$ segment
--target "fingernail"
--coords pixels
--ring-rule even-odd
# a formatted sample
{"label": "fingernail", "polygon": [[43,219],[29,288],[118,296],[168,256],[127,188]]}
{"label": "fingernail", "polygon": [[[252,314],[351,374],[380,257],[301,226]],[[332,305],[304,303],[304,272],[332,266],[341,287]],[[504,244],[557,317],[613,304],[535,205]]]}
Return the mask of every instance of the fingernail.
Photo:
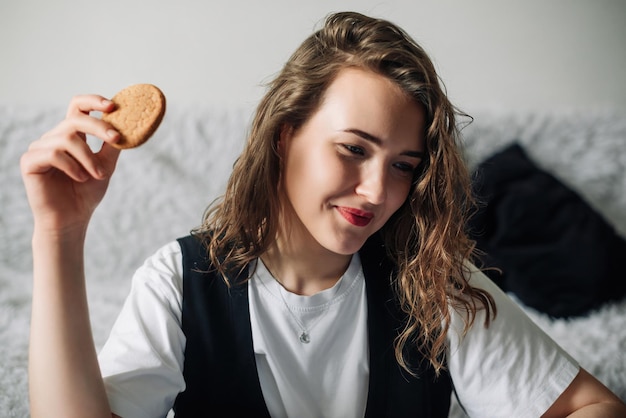
{"label": "fingernail", "polygon": [[101,101],[103,107],[109,111],[113,110],[114,102],[110,100],[106,99],[103,99],[102,102]]}
{"label": "fingernail", "polygon": [[97,165],[95,168],[97,174],[99,178],[104,178],[106,177],[106,173],[105,169],[101,166]]}
{"label": "fingernail", "polygon": [[86,173],[79,173],[79,180],[83,182],[87,181],[91,177]]}
{"label": "fingernail", "polygon": [[114,141],[118,139],[118,132],[112,129],[110,129],[106,131],[106,134],[108,138]]}

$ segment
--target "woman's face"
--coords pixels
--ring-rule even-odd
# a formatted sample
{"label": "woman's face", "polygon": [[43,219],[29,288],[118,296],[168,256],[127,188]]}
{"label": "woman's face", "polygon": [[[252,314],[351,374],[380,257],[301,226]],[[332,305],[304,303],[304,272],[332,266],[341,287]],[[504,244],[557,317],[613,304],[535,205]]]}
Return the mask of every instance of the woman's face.
{"label": "woman's face", "polygon": [[321,249],[345,256],[357,252],[369,237],[383,226],[393,213],[401,207],[409,194],[415,169],[421,161],[424,149],[425,114],[423,108],[411,100],[392,82],[382,76],[366,70],[347,68],[341,71],[327,90],[321,105],[305,124],[297,130],[284,129],[279,143],[279,151],[283,161],[281,177],[281,194],[283,215],[280,234],[292,244],[315,252]]}

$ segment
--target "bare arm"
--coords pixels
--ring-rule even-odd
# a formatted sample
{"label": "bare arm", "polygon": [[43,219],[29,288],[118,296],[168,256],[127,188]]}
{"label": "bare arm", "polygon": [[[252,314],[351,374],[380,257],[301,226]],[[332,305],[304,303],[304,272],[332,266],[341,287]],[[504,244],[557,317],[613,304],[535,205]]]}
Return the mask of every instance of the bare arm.
{"label": "bare arm", "polygon": [[88,224],[92,214],[106,191],[109,176],[113,173],[119,152],[105,142],[100,152],[92,153],[85,141],[85,132],[110,142],[117,140],[118,134],[111,131],[109,125],[88,115],[93,110],[108,111],[113,104],[98,96],[79,96],[70,103],[66,119],[31,146],[21,159],[22,175],[34,219],[34,232],[32,241],[33,259],[33,291],[29,361],[29,389],[32,418],[61,414],[70,417],[112,417],[101,376],[91,331],[85,285],[83,247]]}
{"label": "bare arm", "polygon": [[626,405],[614,394],[606,387],[585,370],[582,369],[566,390],[542,417],[545,418],[568,417],[575,418],[597,417],[606,418],[621,418],[626,417]]}
{"label": "bare arm", "polygon": [[[91,411],[93,416],[111,416],[98,364],[90,326],[83,271],[82,240],[81,231],[77,231],[75,236],[49,237],[36,233],[33,239],[34,269],[34,280],[29,359],[29,385],[32,417],[43,416],[52,411],[63,411],[69,416],[84,416],[84,411]],[[102,410],[102,414],[95,413]]]}

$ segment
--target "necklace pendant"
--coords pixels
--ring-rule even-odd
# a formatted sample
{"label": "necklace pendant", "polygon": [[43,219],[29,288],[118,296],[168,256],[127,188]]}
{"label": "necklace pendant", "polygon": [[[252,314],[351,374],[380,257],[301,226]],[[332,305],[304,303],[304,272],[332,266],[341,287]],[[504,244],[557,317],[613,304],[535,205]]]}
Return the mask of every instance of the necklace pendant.
{"label": "necklace pendant", "polygon": [[304,331],[303,331],[299,338],[300,342],[307,344],[310,342],[310,337],[308,333]]}

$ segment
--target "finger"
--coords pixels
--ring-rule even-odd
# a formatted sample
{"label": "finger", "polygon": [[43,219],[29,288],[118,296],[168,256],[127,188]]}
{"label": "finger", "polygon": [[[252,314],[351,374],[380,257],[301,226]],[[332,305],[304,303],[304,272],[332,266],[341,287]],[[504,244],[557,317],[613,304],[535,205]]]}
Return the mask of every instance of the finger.
{"label": "finger", "polygon": [[115,106],[111,100],[99,95],[79,95],[72,98],[68,107],[66,117],[71,117],[80,114],[88,114],[93,111],[108,112],[112,111]]}
{"label": "finger", "polygon": [[[104,179],[111,173],[114,166],[110,167],[109,156],[105,154],[95,153],[86,142],[81,140],[82,141],[69,141],[65,149],[65,153],[73,159],[92,177],[98,179]],[[108,148],[110,146],[106,142],[102,145],[107,145]]]}
{"label": "finger", "polygon": [[70,157],[81,167],[82,171],[94,178],[101,179],[105,178],[111,170],[107,169],[85,141],[79,132],[74,132],[69,134],[50,135],[50,138],[45,138],[32,144],[29,150],[37,151],[41,150],[43,155],[50,156],[50,165],[63,171],[65,166],[56,167],[55,164],[63,160],[59,160],[59,155],[64,154]]}
{"label": "finger", "polygon": [[98,118],[83,114],[79,114],[67,118],[62,121],[54,128],[42,136],[41,140],[33,143],[33,147],[44,146],[48,146],[49,141],[58,142],[59,140],[80,139],[83,143],[86,139],[86,135],[90,135],[98,138],[105,142],[114,143],[118,142],[120,138],[120,134],[108,123]]}
{"label": "finger", "polygon": [[86,181],[91,177],[79,163],[69,155],[61,150],[55,149],[38,149],[29,151],[22,156],[20,163],[22,173],[25,177],[31,175],[46,174],[55,169],[63,173],[75,181],[80,182]]}
{"label": "finger", "polygon": [[108,177],[112,175],[115,169],[119,156],[121,152],[121,149],[113,147],[113,146],[105,142],[102,147],[96,155],[96,157],[98,160],[98,166],[102,177]]}

